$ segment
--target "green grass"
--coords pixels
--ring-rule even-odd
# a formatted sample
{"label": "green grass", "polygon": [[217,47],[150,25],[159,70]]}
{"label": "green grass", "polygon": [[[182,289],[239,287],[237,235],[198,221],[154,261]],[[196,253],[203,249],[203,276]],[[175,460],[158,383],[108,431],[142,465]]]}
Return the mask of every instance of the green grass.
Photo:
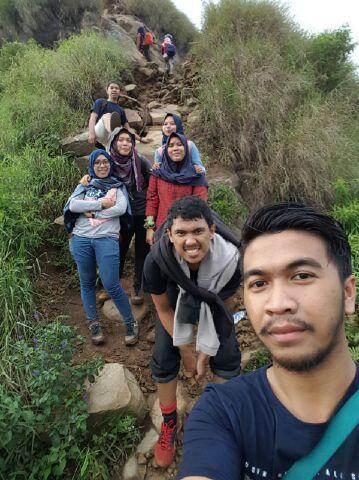
{"label": "green grass", "polygon": [[240,194],[250,206],[281,200],[301,200],[329,207],[333,199],[332,181],[341,173],[347,178],[359,175],[357,158],[359,143],[357,134],[359,125],[356,109],[359,87],[358,79],[348,72],[345,85],[341,84],[329,94],[318,87],[314,59],[308,60],[308,53],[313,45],[313,39],[306,36],[295,26],[284,8],[273,2],[248,0],[222,0],[218,5],[210,2],[205,9],[203,33],[199,38],[194,50],[199,71],[198,99],[201,118],[201,143],[212,162],[231,166],[240,179]]}
{"label": "green grass", "polygon": [[109,79],[116,78],[120,80],[123,73],[130,68],[125,55],[115,40],[106,38],[94,33],[84,33],[60,43],[56,50],[47,50],[33,43],[15,52],[7,43],[6,50],[0,59],[8,67],[0,80],[0,120],[2,127],[0,131],[0,150],[7,152],[20,150],[28,143],[41,142],[54,148],[58,145],[61,138],[87,125],[91,105],[95,94],[102,90]]}

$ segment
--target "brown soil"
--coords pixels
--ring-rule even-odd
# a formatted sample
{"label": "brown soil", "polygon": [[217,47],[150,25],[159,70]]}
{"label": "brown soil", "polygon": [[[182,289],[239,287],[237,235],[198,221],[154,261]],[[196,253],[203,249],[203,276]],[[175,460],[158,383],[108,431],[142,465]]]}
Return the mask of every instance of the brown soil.
{"label": "brown soil", "polygon": [[[88,329],[80,295],[79,285],[75,277],[59,271],[54,267],[52,262],[48,261],[43,264],[43,275],[36,286],[41,300],[40,312],[51,321],[57,316],[61,316],[63,322],[75,328],[79,334],[84,338],[84,342],[78,345],[74,358],[74,363],[81,363],[93,358],[101,356],[106,363],[116,362],[124,364],[135,376],[149,404],[153,404],[156,386],[151,377],[149,366],[149,362],[154,341],[154,326],[155,312],[150,297],[145,298],[151,306],[150,312],[140,324],[140,335],[139,342],[131,347],[126,347],[124,343],[124,327],[118,321],[111,321],[101,316],[101,304],[98,305],[101,320],[106,339],[105,343],[100,346],[96,346],[91,343],[90,333]],[[159,469],[150,455],[147,460],[145,479],[150,480],[172,480],[176,477],[177,469],[182,453],[182,444],[183,432],[179,431],[177,438],[177,449],[174,463],[167,470]],[[237,327],[237,336],[243,358],[249,359],[249,353],[257,349],[260,344],[248,320],[242,320]],[[199,384],[193,379],[187,377],[181,369],[179,377],[184,386],[189,399],[187,409],[188,413],[203,390],[206,383],[211,380],[211,374],[208,370],[206,379]],[[127,293],[131,293],[132,279],[126,278],[121,282]],[[235,310],[241,306],[240,294],[234,303]],[[114,478],[120,478],[116,473],[121,471],[121,467],[114,466]],[[128,267],[132,266],[131,258],[129,258]]]}

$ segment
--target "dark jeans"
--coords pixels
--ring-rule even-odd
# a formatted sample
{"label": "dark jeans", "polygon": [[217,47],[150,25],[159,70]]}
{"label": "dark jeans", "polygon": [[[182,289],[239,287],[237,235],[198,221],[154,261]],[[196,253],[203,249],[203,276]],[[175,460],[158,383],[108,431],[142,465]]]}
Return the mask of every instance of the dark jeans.
{"label": "dark jeans", "polygon": [[[155,328],[155,343],[150,364],[153,379],[159,383],[167,383],[176,378],[179,371],[181,358],[179,349],[173,345],[173,340],[164,327],[157,316]],[[219,348],[216,356],[210,358],[209,362],[212,372],[216,375],[227,380],[239,375],[241,366],[241,356],[235,334],[235,327],[233,327],[230,337],[221,339]],[[170,302],[173,308],[175,298],[177,297],[177,293],[176,289],[169,286],[167,292]]]}
{"label": "dark jeans", "polygon": [[143,53],[148,62],[151,62],[150,47],[150,45],[144,45],[143,49]]}
{"label": "dark jeans", "polygon": [[149,245],[146,242],[146,231],[143,226],[146,217],[143,215],[134,215],[132,225],[126,232],[121,232],[120,238],[120,279],[122,276],[127,254],[133,235],[135,235],[135,262],[134,283],[133,285],[135,292],[139,292],[142,286],[142,273],[145,259],[150,249]]}

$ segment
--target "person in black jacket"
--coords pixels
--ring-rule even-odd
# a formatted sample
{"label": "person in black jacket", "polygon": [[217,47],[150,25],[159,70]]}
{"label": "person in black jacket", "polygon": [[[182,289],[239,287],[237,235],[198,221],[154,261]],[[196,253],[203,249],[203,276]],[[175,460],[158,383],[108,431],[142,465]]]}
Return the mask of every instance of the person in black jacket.
{"label": "person in black jacket", "polygon": [[144,227],[147,189],[149,180],[151,165],[149,161],[144,157],[139,155],[135,147],[136,140],[134,135],[127,129],[123,127],[114,129],[110,137],[107,148],[114,163],[114,175],[123,181],[127,188],[132,214],[130,221],[126,222],[127,225],[122,224],[120,250],[120,278],[123,272],[127,253],[133,235],[135,235],[135,252],[134,293],[131,298],[133,304],[140,304],[143,302],[142,283],[142,275],[144,262],[149,250],[149,246],[146,242],[146,231]]}

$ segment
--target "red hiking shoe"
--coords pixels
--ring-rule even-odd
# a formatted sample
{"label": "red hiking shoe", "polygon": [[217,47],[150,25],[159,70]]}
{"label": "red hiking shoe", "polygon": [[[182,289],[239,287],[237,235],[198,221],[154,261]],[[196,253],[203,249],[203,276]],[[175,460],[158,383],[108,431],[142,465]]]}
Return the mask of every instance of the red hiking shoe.
{"label": "red hiking shoe", "polygon": [[165,468],[169,467],[173,463],[176,448],[175,445],[177,429],[177,425],[172,420],[166,424],[162,421],[161,429],[161,433],[155,447],[154,454],[155,460],[158,466]]}

